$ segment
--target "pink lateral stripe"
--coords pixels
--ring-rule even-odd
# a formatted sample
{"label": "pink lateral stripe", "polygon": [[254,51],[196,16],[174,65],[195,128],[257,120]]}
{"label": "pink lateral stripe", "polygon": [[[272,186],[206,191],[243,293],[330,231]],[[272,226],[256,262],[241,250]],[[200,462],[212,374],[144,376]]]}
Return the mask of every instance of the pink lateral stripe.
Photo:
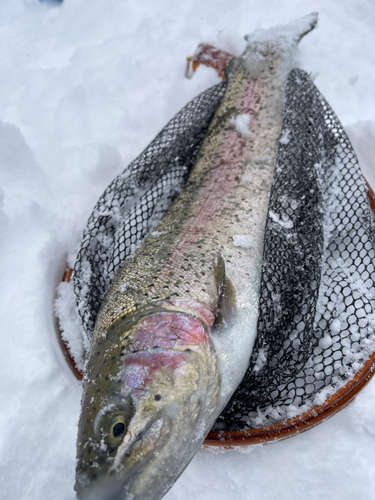
{"label": "pink lateral stripe", "polygon": [[[195,210],[186,228],[184,236],[176,246],[162,272],[156,282],[167,283],[170,271],[176,268],[176,263],[181,262],[192,249],[191,247],[204,235],[218,216],[226,198],[230,194],[242,172],[242,164],[246,158],[247,146],[253,139],[243,137],[234,128],[227,131],[218,157],[211,171],[206,180],[204,189],[200,190],[200,195],[197,201]],[[238,114],[250,114],[249,130],[254,132],[256,125],[256,116],[260,108],[262,91],[259,80],[248,81],[244,94],[239,103]],[[156,286],[151,290],[156,292]]]}
{"label": "pink lateral stripe", "polygon": [[[188,359],[189,353],[178,351],[149,351],[130,354],[125,357],[124,362],[124,369],[122,377],[124,382],[123,391],[127,392],[131,390],[142,393],[149,390],[150,384],[157,379],[160,371],[161,377],[165,377],[165,370],[172,372],[182,368],[182,370]],[[177,376],[178,370],[175,375]]]}

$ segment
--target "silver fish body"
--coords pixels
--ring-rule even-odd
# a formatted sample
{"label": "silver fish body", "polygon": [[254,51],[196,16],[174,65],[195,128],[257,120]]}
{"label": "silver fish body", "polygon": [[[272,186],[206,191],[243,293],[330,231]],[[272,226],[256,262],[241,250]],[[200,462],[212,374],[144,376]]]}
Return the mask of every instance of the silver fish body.
{"label": "silver fish body", "polygon": [[257,32],[249,38],[245,53],[228,67],[228,87],[211,123],[183,192],[179,195],[158,226],[118,273],[105,296],[96,321],[85,379],[77,448],[78,459],[76,487],[79,498],[105,500],[158,500],[168,491],[195,454],[235,386],[223,391],[222,380],[224,361],[217,356],[212,336],[226,334],[226,330],[238,325],[252,333],[252,343],[256,334],[263,241],[269,194],[281,130],[284,90],[290,53],[301,38],[315,26],[318,16],[312,14],[288,26]]}

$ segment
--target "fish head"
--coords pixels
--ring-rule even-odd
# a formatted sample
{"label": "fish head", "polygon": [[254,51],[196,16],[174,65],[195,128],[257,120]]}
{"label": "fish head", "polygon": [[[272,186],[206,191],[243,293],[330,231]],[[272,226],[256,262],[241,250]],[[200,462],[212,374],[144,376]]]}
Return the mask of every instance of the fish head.
{"label": "fish head", "polygon": [[162,497],[174,483],[201,445],[216,416],[220,381],[217,377],[215,359],[206,343],[202,345],[191,345],[187,348],[169,349],[154,346],[116,357],[110,349],[104,349],[108,362],[112,360],[111,375],[96,375],[94,365],[103,365],[103,361],[91,356],[85,386],[79,430],[77,475],[75,488],[79,497],[85,500],[156,500]]}

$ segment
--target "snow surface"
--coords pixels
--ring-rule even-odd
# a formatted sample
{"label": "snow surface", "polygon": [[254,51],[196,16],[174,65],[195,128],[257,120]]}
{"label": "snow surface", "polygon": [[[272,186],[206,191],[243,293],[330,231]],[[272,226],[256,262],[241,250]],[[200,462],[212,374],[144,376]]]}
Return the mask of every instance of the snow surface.
{"label": "snow surface", "polygon": [[233,244],[235,247],[250,248],[255,246],[255,238],[250,235],[244,234],[242,235],[234,235],[233,238]]}
{"label": "snow surface", "polygon": [[255,134],[251,131],[249,127],[250,123],[250,115],[248,114],[240,114],[235,118],[231,118],[230,122],[235,128],[240,135],[240,136],[248,138],[254,138]]}
{"label": "snow surface", "polygon": [[[0,370],[0,497],[5,500],[73,500],[76,431],[80,405],[81,387],[70,372],[58,348],[52,311],[57,286],[62,277],[68,253],[74,252],[93,206],[109,182],[128,165],[186,102],[219,79],[213,70],[201,66],[192,80],[184,79],[185,59],[202,41],[239,55],[245,47],[244,34],[290,21],[313,10],[320,12],[319,28],[302,40],[297,55],[298,65],[315,76],[315,82],[348,130],[369,182],[375,187],[375,77],[373,48],[375,44],[375,5],[367,0],[294,0],[259,2],[255,0],[160,1],[66,0],[62,3],[32,0],[1,0],[0,9],[0,223],[2,234],[0,272],[2,344]],[[200,451],[165,499],[170,500],[278,499],[283,500],[328,498],[344,500],[375,498],[375,381],[371,382],[348,408],[311,431],[276,444],[221,452]]]}

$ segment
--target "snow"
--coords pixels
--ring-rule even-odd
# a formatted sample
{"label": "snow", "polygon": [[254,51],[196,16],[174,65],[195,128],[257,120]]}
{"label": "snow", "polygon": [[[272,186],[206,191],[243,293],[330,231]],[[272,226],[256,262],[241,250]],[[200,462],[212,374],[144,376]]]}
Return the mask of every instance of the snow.
{"label": "snow", "polygon": [[239,134],[243,137],[250,138],[254,138],[255,136],[253,132],[252,133],[249,127],[250,123],[250,115],[248,114],[240,114],[235,118],[231,118],[230,122],[235,128]]}
{"label": "snow", "polygon": [[261,371],[262,369],[266,364],[267,360],[267,353],[266,349],[262,348],[259,351],[259,353],[254,366],[254,371],[257,372]]}
{"label": "snow", "polygon": [[284,129],[282,132],[281,136],[279,141],[280,143],[285,145],[289,143],[290,139],[289,138],[290,130],[288,129]]}
{"label": "snow", "polygon": [[[161,1],[67,0],[60,2],[29,0],[0,2],[0,223],[2,233],[0,287],[2,299],[0,309],[2,330],[0,412],[0,497],[5,500],[51,500],[73,500],[76,432],[80,406],[81,388],[67,366],[56,342],[53,305],[69,252],[74,252],[90,212],[108,183],[135,158],[182,106],[201,91],[220,80],[212,69],[201,67],[190,81],[184,77],[186,59],[202,41],[239,55],[245,47],[244,33],[288,22],[313,10],[319,11],[319,27],[301,41],[297,54],[298,65],[315,76],[316,83],[348,131],[369,181],[375,188],[375,95],[375,76],[373,59],[375,7],[366,0],[323,1],[289,0],[282,2],[190,0],[186,2]],[[169,500],[256,499],[288,500],[326,498],[345,500],[374,498],[375,451],[375,381],[371,382],[348,408],[313,430],[276,444],[214,453],[202,448],[165,499]]]}
{"label": "snow", "polygon": [[318,18],[318,13],[312,12],[289,23],[285,24],[279,24],[271,28],[272,35],[270,38],[270,30],[259,29],[250,34],[246,35],[245,39],[248,41],[251,50],[255,50],[263,55],[267,55],[276,51],[284,52],[299,42],[301,36],[311,30],[316,25]]}
{"label": "snow", "polygon": [[255,246],[255,238],[250,235],[244,234],[242,235],[234,235],[233,238],[233,244],[235,247],[250,248]]}
{"label": "snow", "polygon": [[59,320],[59,324],[62,332],[62,338],[67,343],[71,355],[80,371],[84,370],[86,359],[86,354],[89,349],[89,343],[86,338],[80,317],[79,316],[76,304],[76,298],[75,296],[72,282],[63,282],[59,284],[57,291],[57,298],[55,304],[55,313]]}
{"label": "snow", "polygon": [[270,210],[269,213],[270,218],[277,224],[281,226],[282,228],[289,229],[293,228],[293,224],[292,220],[290,220],[286,213],[282,213],[281,218],[280,215]]}
{"label": "snow", "polygon": [[355,123],[346,128],[350,140],[356,152],[365,177],[372,186],[375,186],[375,120],[364,120]]}

